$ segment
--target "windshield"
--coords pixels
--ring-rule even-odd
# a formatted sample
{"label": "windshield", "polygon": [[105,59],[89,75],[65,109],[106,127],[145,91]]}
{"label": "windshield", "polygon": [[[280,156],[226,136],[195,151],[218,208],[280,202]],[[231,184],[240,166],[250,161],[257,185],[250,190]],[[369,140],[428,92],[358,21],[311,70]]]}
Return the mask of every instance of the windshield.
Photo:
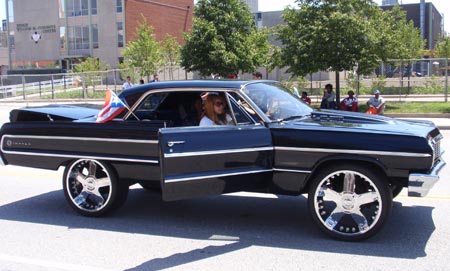
{"label": "windshield", "polygon": [[265,82],[263,83],[257,83],[246,85],[243,90],[245,94],[249,96],[250,98],[269,119],[275,121],[309,115],[314,110],[303,102],[296,96],[282,86],[276,83],[269,83]]}

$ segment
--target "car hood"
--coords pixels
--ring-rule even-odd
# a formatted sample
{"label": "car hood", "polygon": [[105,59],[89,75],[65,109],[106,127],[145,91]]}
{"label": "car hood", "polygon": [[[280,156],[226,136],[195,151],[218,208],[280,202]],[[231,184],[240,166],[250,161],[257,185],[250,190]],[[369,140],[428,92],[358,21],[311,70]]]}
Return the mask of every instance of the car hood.
{"label": "car hood", "polygon": [[300,119],[296,119],[291,121],[281,122],[280,125],[297,129],[302,129],[327,130],[331,128],[336,131],[336,130],[371,133],[398,134],[406,134],[426,137],[430,132],[434,130],[438,131],[433,122],[424,120],[401,120],[382,116],[351,112],[328,110],[319,110],[311,112],[311,114]]}

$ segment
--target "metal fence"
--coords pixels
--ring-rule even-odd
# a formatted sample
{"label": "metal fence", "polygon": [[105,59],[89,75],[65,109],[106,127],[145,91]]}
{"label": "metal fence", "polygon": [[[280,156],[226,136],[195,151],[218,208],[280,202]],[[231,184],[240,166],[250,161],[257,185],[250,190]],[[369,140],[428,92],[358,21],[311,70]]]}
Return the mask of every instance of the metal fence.
{"label": "metal fence", "polygon": [[[449,59],[443,59],[433,58],[427,59],[393,60],[383,63],[371,73],[366,75],[358,75],[352,71],[347,71],[341,72],[339,81],[341,97],[346,96],[347,92],[353,90],[357,96],[366,97],[372,95],[373,91],[377,89],[381,91],[383,97],[393,101],[439,101],[448,102],[449,72]],[[298,78],[285,80],[286,84],[296,86],[299,90],[308,92],[312,98],[321,99],[325,85],[329,83],[335,86],[336,82],[334,72],[324,73],[322,72],[320,76],[313,74],[304,78]]]}
{"label": "metal fence", "polygon": [[[340,93],[342,98],[350,90],[354,91],[358,97],[364,98],[370,96],[375,89],[379,89],[386,99],[396,101],[448,101],[448,68],[449,59],[427,59],[391,60],[382,64],[370,74],[357,76],[353,71],[340,72]],[[131,76],[134,83],[138,83],[142,79],[146,82],[152,78],[140,78],[134,70],[120,70],[113,70],[84,73],[77,73],[18,75],[1,76],[0,95],[0,100],[64,99],[82,99],[93,98],[103,99],[105,89],[109,88],[117,92],[121,91],[123,82],[127,75]],[[324,87],[327,83],[336,84],[334,72],[328,71],[312,74],[303,78],[294,78],[284,69],[277,68],[273,71],[267,74],[264,69],[258,69],[263,73],[264,78],[281,81],[290,88],[295,86],[301,91],[306,91],[315,100],[320,101]],[[183,68],[176,66],[160,67],[159,77],[160,81],[197,79],[200,77],[192,73],[187,73]],[[240,74],[240,79],[251,79],[251,74]]]}
{"label": "metal fence", "polygon": [[[77,73],[39,74],[3,75],[0,79],[0,100],[7,101],[33,100],[40,99],[103,99],[107,88],[111,89],[116,92],[121,92],[126,76],[131,76],[133,83],[138,84],[141,79],[146,82],[153,78],[142,78],[133,70],[123,70],[115,69],[114,70]],[[159,79],[163,81],[170,80],[184,80],[193,78],[192,73],[186,73],[181,67],[166,67],[160,67]]]}

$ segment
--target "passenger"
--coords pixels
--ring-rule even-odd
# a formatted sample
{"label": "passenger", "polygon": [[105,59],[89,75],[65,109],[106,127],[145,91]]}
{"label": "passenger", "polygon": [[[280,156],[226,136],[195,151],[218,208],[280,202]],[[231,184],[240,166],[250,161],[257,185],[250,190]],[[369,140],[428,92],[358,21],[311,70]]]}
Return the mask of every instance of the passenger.
{"label": "passenger", "polygon": [[336,104],[335,99],[335,93],[333,92],[333,88],[332,84],[326,84],[325,87],[324,95],[323,96],[320,107],[322,109],[335,109]]}
{"label": "passenger", "polygon": [[204,112],[202,118],[200,122],[200,126],[204,126],[227,125],[234,125],[232,118],[229,114],[226,113],[225,108],[226,104],[225,97],[216,92],[209,92],[204,101]]}
{"label": "passenger", "polygon": [[358,100],[355,96],[354,98],[354,92],[350,90],[349,92],[348,90],[348,97],[342,100],[340,104],[340,106],[341,110],[348,111],[358,112]]}
{"label": "passenger", "polygon": [[308,95],[306,91],[303,91],[301,95],[301,100],[307,104],[309,105],[311,104],[311,100],[308,96]]}
{"label": "passenger", "polygon": [[262,73],[257,71],[255,72],[253,72],[252,75],[252,80],[262,80]]}
{"label": "passenger", "polygon": [[385,103],[384,99],[380,96],[380,92],[379,90],[375,90],[374,93],[374,97],[371,97],[367,103],[368,110],[365,112],[368,114],[377,114],[381,115],[384,114],[385,104]]}

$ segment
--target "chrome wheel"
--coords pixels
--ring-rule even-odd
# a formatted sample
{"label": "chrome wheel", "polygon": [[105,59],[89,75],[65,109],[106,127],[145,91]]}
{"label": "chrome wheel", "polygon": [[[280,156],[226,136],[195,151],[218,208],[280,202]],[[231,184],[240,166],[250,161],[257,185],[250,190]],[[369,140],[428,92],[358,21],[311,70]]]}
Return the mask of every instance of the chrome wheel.
{"label": "chrome wheel", "polygon": [[389,187],[378,180],[371,172],[362,168],[359,170],[339,169],[323,174],[316,179],[310,191],[309,198],[310,209],[313,213],[315,220],[325,232],[338,239],[350,241],[364,239],[370,237],[380,229],[391,207],[392,198]]}
{"label": "chrome wheel", "polygon": [[81,159],[74,162],[66,169],[63,180],[64,192],[69,203],[75,210],[84,215],[89,216],[99,216],[114,208],[119,198],[123,198],[123,193],[128,194],[128,186],[124,187],[120,186],[114,173],[108,166],[96,160]]}

